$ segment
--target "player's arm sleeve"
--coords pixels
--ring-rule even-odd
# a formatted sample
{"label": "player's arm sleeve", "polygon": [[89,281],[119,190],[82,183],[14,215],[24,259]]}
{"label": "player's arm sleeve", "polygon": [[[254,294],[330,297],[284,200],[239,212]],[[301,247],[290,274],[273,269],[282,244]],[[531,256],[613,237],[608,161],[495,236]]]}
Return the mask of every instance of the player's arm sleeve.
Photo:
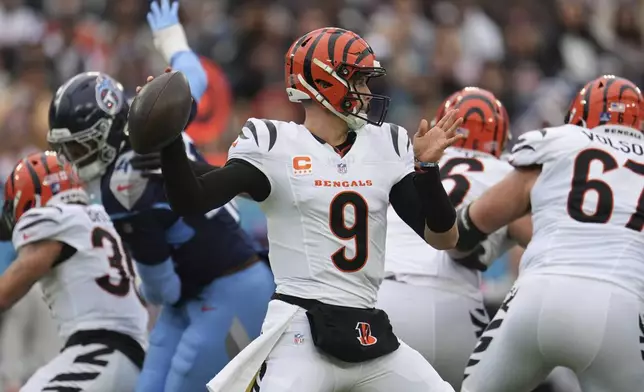
{"label": "player's arm sleeve", "polygon": [[173,69],[183,72],[188,80],[190,87],[192,96],[196,102],[199,102],[206,90],[208,83],[207,75],[203,67],[197,54],[190,50],[178,52],[173,55],[170,64]]}
{"label": "player's arm sleeve", "polygon": [[174,69],[183,72],[188,79],[191,90],[192,97],[198,102],[203,95],[207,87],[208,82],[206,72],[201,63],[198,55],[191,50],[188,44],[183,26],[179,23],[153,32],[155,46],[160,52],[166,61]]}
{"label": "player's arm sleeve", "polygon": [[438,167],[426,169],[418,172],[414,171],[414,164],[413,147],[406,143],[399,146],[399,151],[403,152],[403,176],[391,189],[389,199],[392,206],[401,219],[418,234],[421,238],[426,239],[425,232],[426,227],[434,233],[446,233],[455,225],[456,213],[442,184]]}
{"label": "player's arm sleeve", "polygon": [[[211,210],[222,206],[241,193],[247,193],[256,201],[263,201],[269,196],[271,189],[271,184],[268,177],[263,170],[263,148],[270,150],[274,141],[275,128],[269,129],[266,124],[259,120],[250,119],[242,130],[238,139],[231,148],[228,161],[224,167],[215,168],[200,175],[196,175],[188,158],[182,140],[178,139],[162,150],[161,157],[162,170],[168,199],[174,211],[182,215],[203,214]],[[263,132],[269,140],[264,140],[264,134],[261,139],[257,136],[259,123],[263,123]],[[260,140],[268,144],[260,143]]]}
{"label": "player's arm sleeve", "polygon": [[181,282],[174,268],[174,263],[171,257],[171,248],[166,239],[166,230],[175,223],[178,218],[175,213],[168,208],[159,204],[160,208],[152,208],[113,220],[116,227],[136,263],[138,273],[142,282],[142,294],[147,301],[155,305],[167,304],[171,305],[179,300],[181,292]]}

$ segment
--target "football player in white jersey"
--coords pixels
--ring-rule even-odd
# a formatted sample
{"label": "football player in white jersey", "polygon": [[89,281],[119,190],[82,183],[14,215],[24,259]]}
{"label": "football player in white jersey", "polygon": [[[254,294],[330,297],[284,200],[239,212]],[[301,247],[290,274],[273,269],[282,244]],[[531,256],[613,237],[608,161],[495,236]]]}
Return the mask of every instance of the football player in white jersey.
{"label": "football player in white jersey", "polygon": [[[427,359],[443,379],[459,391],[467,361],[489,320],[483,303],[480,272],[500,254],[514,245],[508,234],[508,227],[498,231],[494,242],[487,241],[485,254],[466,259],[471,264],[459,265],[444,251],[435,250],[419,238],[390,207],[387,214],[388,224],[385,264],[386,276],[379,293],[378,306],[386,311],[398,336]],[[440,161],[440,170],[443,183],[455,207],[472,202],[487,189],[505,177],[512,169],[511,165],[499,157],[509,136],[509,118],[503,105],[491,92],[474,87],[468,87],[453,94],[442,103],[433,124],[442,119],[450,108],[456,108],[464,119],[460,131],[467,137],[448,149]],[[513,238],[522,233],[511,233]]]}
{"label": "football player in white jersey", "polygon": [[[412,145],[405,129],[393,124],[383,124],[389,98],[371,93],[367,85],[368,79],[386,74],[369,45],[355,33],[334,27],[312,31],[294,42],[286,55],[286,85],[290,101],[304,103],[307,118],[303,124],[249,118],[230,150],[227,165],[198,176],[193,173],[179,138],[162,150],[162,169],[173,210],[183,214],[201,213],[224,204],[240,193],[247,193],[260,203],[267,216],[271,263],[277,286],[275,298],[270,304],[261,336],[234,359],[208,386],[211,391],[237,392],[246,390],[261,366],[252,389],[267,392],[297,391],[324,392],[337,390],[381,392],[399,390],[408,392],[452,391],[420,354],[397,340],[384,312],[375,308],[377,292],[384,275],[384,255],[386,236],[386,212],[390,202],[404,221],[432,246],[442,249],[452,248],[458,237],[454,224],[455,212],[441,183],[437,163],[446,147],[463,138],[455,132],[461,121],[454,109],[430,131],[427,120],[422,121]],[[131,129],[131,138],[141,130]],[[414,158],[419,171],[415,173]]]}
{"label": "football player in white jersey", "polygon": [[522,258],[519,278],[477,345],[469,361],[462,392],[529,392],[556,366],[568,367],[577,374],[582,390],[586,392],[621,392],[642,391],[644,387],[644,217],[644,134],[639,130],[641,91],[630,81],[613,76],[603,76],[587,84],[574,99],[567,117],[567,125],[529,132],[521,136],[509,161],[517,169],[458,214],[461,233],[458,249],[466,251],[492,232],[531,210],[534,234]]}
{"label": "football player in white jersey", "polygon": [[58,325],[60,338],[66,342],[60,354],[34,374],[20,391],[27,392],[54,391],[133,391],[145,354],[148,315],[135,290],[133,266],[107,214],[101,205],[88,205],[89,198],[68,163],[63,164],[53,152],[32,154],[17,164],[5,183],[5,201],[2,217],[2,231],[4,239],[11,236],[18,257],[0,278],[0,309],[8,309],[25,295],[36,282],[40,282],[45,301]]}

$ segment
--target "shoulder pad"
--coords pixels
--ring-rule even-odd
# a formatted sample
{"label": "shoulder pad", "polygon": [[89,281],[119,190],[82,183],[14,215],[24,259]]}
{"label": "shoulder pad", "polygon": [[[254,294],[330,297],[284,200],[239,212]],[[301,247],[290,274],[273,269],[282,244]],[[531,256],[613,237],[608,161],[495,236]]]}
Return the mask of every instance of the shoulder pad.
{"label": "shoulder pad", "polygon": [[87,231],[83,224],[83,216],[80,214],[81,208],[72,208],[66,205],[54,205],[43,207],[35,208],[28,211],[20,218],[13,232],[13,243],[16,250],[27,244],[43,240],[55,240],[73,245],[73,237]]}
{"label": "shoulder pad", "polygon": [[263,119],[249,118],[240,131],[238,138],[239,141],[246,140],[255,144],[257,148],[264,152],[268,152],[272,150],[277,140],[277,128],[276,123],[270,120]]}
{"label": "shoulder pad", "polygon": [[390,123],[383,124],[383,128],[388,128],[390,135],[393,148],[398,157],[404,157],[409,152],[412,147],[410,138],[408,133],[406,129],[398,125]]}
{"label": "shoulder pad", "polygon": [[526,132],[519,137],[517,144],[513,147],[512,152],[507,161],[515,167],[520,167],[536,165],[541,165],[548,161],[556,159],[568,153],[567,139],[577,136],[579,131],[579,127],[568,125],[562,127],[548,128]]}
{"label": "shoulder pad", "polygon": [[263,161],[265,154],[269,153],[275,146],[278,134],[277,129],[279,122],[270,120],[249,118],[242,128],[237,138],[232,144],[228,153],[228,159],[241,159],[250,163],[260,170],[263,170]]}

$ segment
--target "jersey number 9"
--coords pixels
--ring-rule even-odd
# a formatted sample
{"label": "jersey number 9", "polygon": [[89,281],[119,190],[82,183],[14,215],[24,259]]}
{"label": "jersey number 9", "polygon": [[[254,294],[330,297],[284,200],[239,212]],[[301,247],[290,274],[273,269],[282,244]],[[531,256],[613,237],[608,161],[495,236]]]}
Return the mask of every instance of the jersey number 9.
{"label": "jersey number 9", "polygon": [[[329,221],[330,230],[334,235],[343,240],[354,240],[355,244],[355,253],[352,258],[347,258],[345,245],[332,254],[331,258],[335,266],[340,270],[344,272],[356,272],[363,268],[367,261],[368,257],[368,205],[366,201],[359,193],[351,191],[346,191],[336,195],[330,204]],[[348,206],[353,207],[354,215],[354,223],[348,227],[345,218],[345,211]]]}

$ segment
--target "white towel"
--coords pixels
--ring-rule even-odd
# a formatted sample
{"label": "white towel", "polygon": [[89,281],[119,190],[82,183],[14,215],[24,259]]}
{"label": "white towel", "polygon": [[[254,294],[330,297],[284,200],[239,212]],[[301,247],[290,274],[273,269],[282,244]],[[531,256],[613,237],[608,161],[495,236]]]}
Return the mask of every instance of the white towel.
{"label": "white towel", "polygon": [[260,368],[289,325],[291,321],[300,308],[296,306],[277,300],[272,300],[269,304],[266,318],[264,322],[261,335],[252,342],[237,355],[206,385],[210,392],[248,392]]}

